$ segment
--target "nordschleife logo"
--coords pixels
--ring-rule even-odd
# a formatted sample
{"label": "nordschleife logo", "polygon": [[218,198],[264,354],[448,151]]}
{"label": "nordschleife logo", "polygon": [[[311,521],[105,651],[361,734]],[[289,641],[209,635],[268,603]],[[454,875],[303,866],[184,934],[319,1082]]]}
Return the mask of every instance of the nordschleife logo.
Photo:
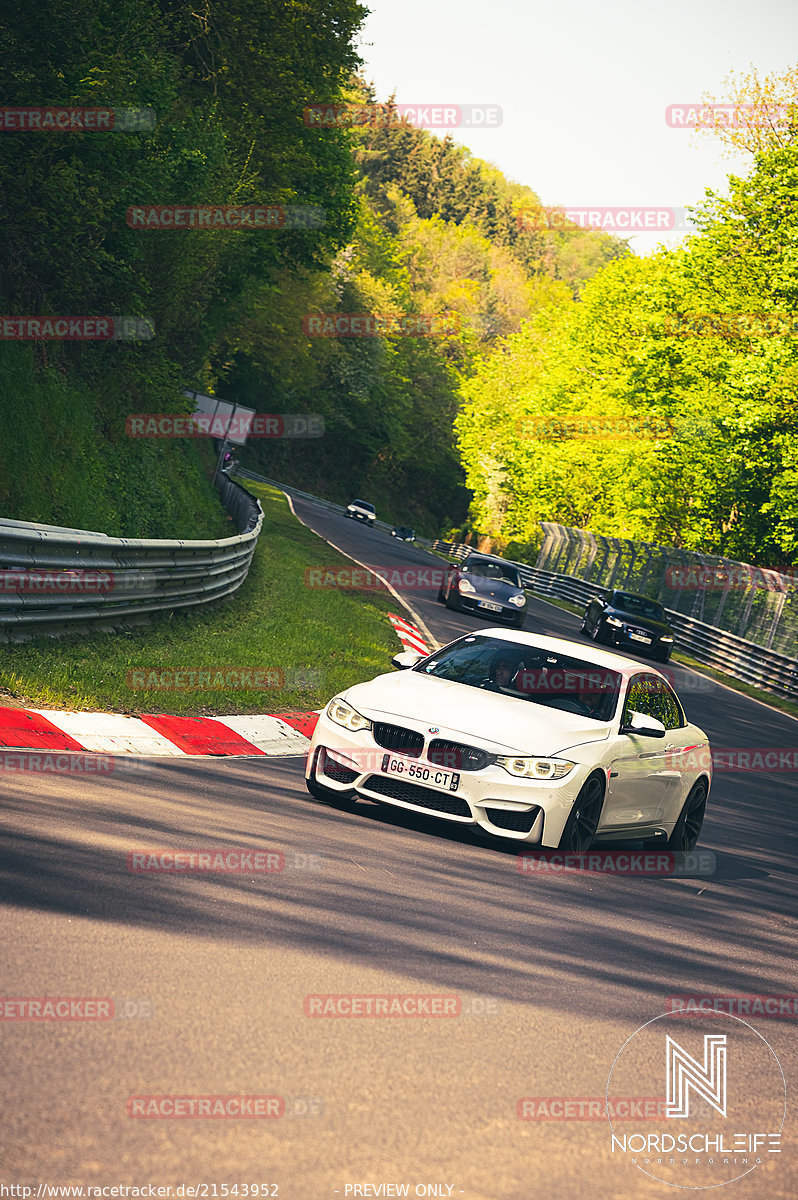
{"label": "nordschleife logo", "polygon": [[726,1117],[726,1035],[704,1035],[703,1065],[686,1052],[683,1047],[666,1033],[667,1061],[667,1094],[666,1115],[668,1119],[689,1117],[689,1090],[694,1091],[698,1096],[702,1097],[724,1117]]}
{"label": "nordschleife logo", "polygon": [[[703,1011],[695,1017],[684,1012],[667,1013],[646,1023],[627,1039],[613,1062],[607,1084],[606,1110],[611,1130],[610,1151],[650,1177],[669,1185],[694,1190],[718,1187],[751,1173],[764,1162],[777,1163],[782,1150],[781,1133],[786,1113],[786,1085],[783,1071],[773,1048],[752,1025],[733,1015]],[[657,1122],[618,1121],[618,1100],[629,1095],[662,1098],[664,1118]]]}

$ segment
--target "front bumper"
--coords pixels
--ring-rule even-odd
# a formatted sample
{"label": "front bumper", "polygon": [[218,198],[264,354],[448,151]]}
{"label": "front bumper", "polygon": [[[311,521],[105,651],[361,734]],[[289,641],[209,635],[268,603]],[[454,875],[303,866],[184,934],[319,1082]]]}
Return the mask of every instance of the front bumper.
{"label": "front bumper", "polygon": [[520,607],[491,600],[490,603],[500,604],[500,611],[493,611],[489,609],[480,607],[479,603],[482,597],[465,595],[457,592],[457,607],[464,611],[496,621],[506,621],[514,624],[520,622],[521,618],[526,616],[527,610],[527,605]]}
{"label": "front bumper", "polygon": [[[461,824],[476,826],[489,835],[556,849],[577,794],[593,767],[579,764],[561,781],[518,779],[496,764],[477,771],[432,764],[424,752],[417,759],[379,746],[368,731],[351,732],[322,714],[315,728],[306,764],[306,776],[332,792],[354,795]],[[384,770],[385,758],[405,761],[409,770],[401,777]],[[437,732],[440,738],[462,742],[463,735],[443,728]],[[449,786],[453,774],[458,776],[456,790]],[[415,723],[403,720],[408,727]]]}
{"label": "front bumper", "polygon": [[[619,628],[605,624],[604,628],[608,636],[607,640],[616,647],[644,654],[649,654],[658,658],[664,654],[669,654],[673,649],[674,641],[662,642],[658,634],[650,631],[636,630],[631,630],[626,626]],[[632,633],[651,637],[651,642],[642,641]]]}

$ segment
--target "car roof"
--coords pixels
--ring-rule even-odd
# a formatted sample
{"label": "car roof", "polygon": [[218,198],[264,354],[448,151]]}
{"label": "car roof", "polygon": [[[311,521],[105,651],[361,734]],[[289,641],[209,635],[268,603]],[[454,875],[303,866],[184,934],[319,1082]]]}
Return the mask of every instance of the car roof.
{"label": "car roof", "polygon": [[617,671],[627,677],[641,672],[652,673],[670,683],[671,682],[654,667],[625,658],[610,651],[567,639],[534,634],[500,627],[489,627],[483,630],[474,630],[462,636],[488,636],[494,639],[551,651],[556,653],[579,657],[589,663]]}
{"label": "car roof", "polygon": [[462,562],[467,562],[473,559],[477,559],[491,562],[512,567],[517,570],[518,565],[505,559],[500,556],[492,555],[483,552],[475,551],[471,551]]}
{"label": "car roof", "polygon": [[647,601],[647,602],[659,605],[659,601],[652,599],[652,598],[639,593],[633,592],[625,588],[613,588],[610,593],[613,595],[621,594],[636,599]]}

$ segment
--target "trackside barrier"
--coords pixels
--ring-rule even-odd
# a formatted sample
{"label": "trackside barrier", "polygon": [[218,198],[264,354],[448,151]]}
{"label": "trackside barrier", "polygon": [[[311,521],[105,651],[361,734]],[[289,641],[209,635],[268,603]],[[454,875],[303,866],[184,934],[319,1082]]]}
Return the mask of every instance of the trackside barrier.
{"label": "trackside barrier", "polygon": [[[677,635],[676,648],[738,680],[792,700],[798,700],[798,661],[772,648],[781,624],[790,640],[789,616],[798,608],[798,591],[788,578],[772,571],[758,572],[772,583],[767,599],[775,618],[753,622],[758,610],[755,589],[750,589],[742,606],[737,596],[730,596],[736,579],[757,575],[756,569],[730,560],[595,535],[550,523],[541,523],[545,536],[536,567],[514,561],[525,587],[542,596],[558,597],[581,607],[608,587],[627,588],[663,601],[668,618]],[[687,574],[696,563],[702,571],[715,570],[730,586],[714,590],[686,589],[674,596],[671,608],[661,590]],[[744,627],[766,632],[764,645],[699,618],[711,612],[718,620],[724,611],[730,616],[739,612]],[[261,481],[339,514],[345,508],[252,472],[238,470],[243,477]],[[464,544],[418,538],[416,543],[460,562],[475,548]],[[569,565],[593,575],[590,579],[541,567]],[[686,597],[694,611],[679,611]],[[374,524],[389,533],[391,526],[380,521]]]}
{"label": "trackside barrier", "polygon": [[203,540],[133,539],[111,537],[97,532],[0,519],[0,642],[24,641],[32,637],[129,626],[147,620],[152,614],[206,604],[233,593],[246,578],[263,522],[261,504],[241,486],[222,474],[216,482],[224,506],[240,533],[228,539]]}
{"label": "trackside barrier", "polygon": [[[669,622],[677,635],[675,647],[684,651],[698,661],[722,671],[731,677],[798,702],[798,663],[795,659],[669,608],[665,607]],[[640,591],[646,594],[646,590],[620,580],[602,585],[577,577],[531,567],[527,564],[512,562],[518,568],[524,586],[540,595],[561,598],[581,607],[610,586]],[[438,541],[433,544],[433,549],[446,553],[454,560],[461,561],[474,549],[469,546]]]}

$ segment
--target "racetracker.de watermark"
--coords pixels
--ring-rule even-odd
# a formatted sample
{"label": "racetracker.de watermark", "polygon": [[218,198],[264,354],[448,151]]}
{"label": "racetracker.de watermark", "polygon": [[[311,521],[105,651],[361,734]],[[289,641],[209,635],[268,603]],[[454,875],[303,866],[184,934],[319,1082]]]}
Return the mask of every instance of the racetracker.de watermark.
{"label": "racetracker.de watermark", "polygon": [[150,1019],[153,1015],[153,1006],[151,998],[133,997],[102,998],[94,997],[37,996],[33,997],[0,997],[0,1021],[98,1021]]}
{"label": "racetracker.de watermark", "polygon": [[271,874],[284,872],[285,866],[285,857],[282,851],[274,849],[232,848],[136,850],[126,853],[127,872],[134,874],[183,874]]}
{"label": "racetracker.de watermark", "polygon": [[516,424],[516,432],[519,437],[536,440],[558,440],[577,437],[586,438],[615,439],[621,437],[633,437],[662,438],[674,435],[675,426],[672,418],[652,415],[623,417],[574,414],[570,416],[538,418],[520,418]]}
{"label": "racetracker.de watermark", "polygon": [[156,122],[155,110],[150,107],[137,108],[127,107],[5,107],[0,107],[0,132],[104,133],[109,132],[138,132],[154,130]]}
{"label": "racetracker.de watermark", "polygon": [[133,668],[126,673],[126,685],[132,690],[162,691],[229,690],[284,690],[286,686],[286,675],[281,668],[231,667],[209,668]]}
{"label": "racetracker.de watermark", "polygon": [[497,128],[502,124],[503,114],[501,106],[494,104],[460,104],[448,103],[404,104],[368,103],[321,103],[305,107],[303,111],[304,124],[309,127],[323,128],[383,127],[405,123],[422,128]]}
{"label": "racetracker.de watermark", "polygon": [[665,108],[665,120],[668,127],[682,129],[787,129],[796,119],[796,110],[794,106],[775,103],[745,104],[704,103],[700,102],[671,104]]}
{"label": "racetracker.de watermark", "polygon": [[131,1095],[126,1102],[126,1111],[129,1118],[148,1119],[278,1119],[286,1116],[286,1104],[283,1096],[255,1094],[226,1094],[204,1095],[176,1094]]}
{"label": "racetracker.de watermark", "polygon": [[518,854],[515,869],[522,875],[553,875],[582,872],[613,875],[655,877],[712,876],[716,869],[716,857],[713,851],[680,852],[676,851],[625,851],[607,852],[595,850],[582,854],[546,850]]}
{"label": "racetracker.de watermark", "polygon": [[113,591],[116,585],[115,573],[106,571],[81,569],[75,570],[17,569],[13,568],[0,570],[0,594],[38,595],[43,594],[100,594]]}
{"label": "racetracker.de watermark", "polygon": [[798,337],[798,314],[784,311],[732,312],[693,311],[685,313],[665,315],[663,331],[667,337],[703,337],[735,339],[773,337]]}
{"label": "racetracker.de watermark", "polygon": [[695,591],[708,591],[745,590],[753,588],[771,591],[782,591],[785,586],[798,587],[798,568],[786,565],[780,568],[758,568],[741,564],[732,564],[727,567],[722,566],[714,567],[683,565],[672,565],[667,567],[665,573],[665,584],[670,590]]}
{"label": "racetracker.de watermark", "polygon": [[798,994],[749,994],[729,995],[704,993],[674,995],[666,997],[666,1012],[700,1016],[715,1013],[728,1014],[741,1017],[792,1018],[798,1017]]}
{"label": "racetracker.de watermark", "polygon": [[247,438],[318,438],[325,434],[324,416],[314,413],[274,414],[263,413],[223,416],[214,416],[210,414],[158,414],[139,413],[127,415],[125,428],[127,436],[143,438],[210,438],[241,440]]}
{"label": "racetracker.de watermark", "polygon": [[302,319],[303,332],[309,337],[383,337],[392,336],[415,337],[437,337],[458,336],[461,331],[461,322],[458,313],[430,314],[405,313],[400,314],[345,313],[306,314]]}
{"label": "racetracker.de watermark", "polygon": [[154,321],[149,317],[97,315],[93,316],[42,315],[31,316],[1,315],[0,320],[0,341],[149,341],[155,337]]}
{"label": "racetracker.de watermark", "polygon": [[304,570],[303,582],[306,588],[328,590],[365,590],[386,591],[390,588],[421,591],[440,590],[446,573],[442,568],[406,568],[399,570],[393,567],[364,568],[331,566],[327,567],[309,567]]}
{"label": "racetracker.de watermark", "polygon": [[614,1119],[619,1121],[637,1119],[648,1120],[663,1119],[666,1115],[666,1098],[646,1097],[619,1097],[609,1103],[605,1097],[550,1096],[546,1097],[524,1097],[517,1100],[516,1113],[518,1120],[531,1121],[586,1121]]}
{"label": "racetracker.de watermark", "polygon": [[95,753],[13,750],[0,749],[0,773],[19,774],[27,773],[87,776],[109,775],[124,769],[122,763],[108,755]]}
{"label": "racetracker.de watermark", "polygon": [[243,231],[320,229],[326,225],[326,211],[318,205],[219,205],[198,203],[190,205],[141,205],[129,207],[126,211],[126,223],[131,229],[144,231],[167,230]]}
{"label": "racetracker.de watermark", "polygon": [[108,997],[76,997],[46,996],[32,997],[0,997],[0,1021],[109,1021],[114,1019],[115,1014],[114,1001]]}
{"label": "racetracker.de watermark", "polygon": [[303,1009],[306,1016],[312,1018],[406,1018],[413,1019],[420,1018],[492,1017],[499,1013],[500,1001],[494,996],[448,994],[415,994],[393,993],[389,994],[311,994],[304,996]]}
{"label": "racetracker.de watermark", "polygon": [[520,209],[516,215],[516,222],[520,231],[527,232],[541,230],[571,230],[575,227],[588,230],[620,233],[686,231],[693,228],[684,207],[660,206],[604,206],[594,205],[542,206],[532,205]]}

